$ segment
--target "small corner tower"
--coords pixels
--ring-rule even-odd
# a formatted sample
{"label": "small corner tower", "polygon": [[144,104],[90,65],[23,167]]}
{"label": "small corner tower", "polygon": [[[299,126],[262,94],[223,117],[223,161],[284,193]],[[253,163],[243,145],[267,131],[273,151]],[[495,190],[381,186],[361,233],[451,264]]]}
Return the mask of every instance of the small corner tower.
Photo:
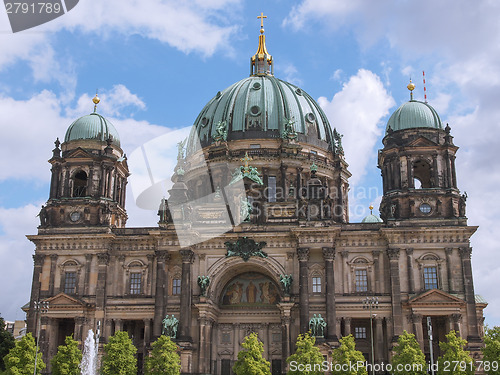
{"label": "small corner tower", "polygon": [[453,143],[453,138],[450,133],[451,128],[447,125],[444,129],[437,111],[427,103],[415,100],[413,96],[414,85],[411,81],[407,87],[410,91],[410,101],[403,104],[392,114],[388,122],[385,136],[383,140],[384,148],[379,150],[378,163],[383,179],[383,197],[380,208],[381,215],[384,221],[395,221],[409,219],[413,221],[422,220],[426,222],[431,219],[452,219],[458,224],[466,224],[465,211],[466,194],[461,195],[457,187],[455,168],[455,155],[458,149]]}
{"label": "small corner tower", "polygon": [[100,101],[97,95],[93,98],[94,112],[78,119],[71,124],[67,130],[63,143],[56,139],[52,157],[49,162],[52,166],[52,172],[49,198],[45,206],[40,210],[40,229],[78,227],[124,227],[127,219],[125,208],[126,187],[129,174],[126,156],[120,147],[120,140],[117,132],[112,123],[97,113],[97,105]]}

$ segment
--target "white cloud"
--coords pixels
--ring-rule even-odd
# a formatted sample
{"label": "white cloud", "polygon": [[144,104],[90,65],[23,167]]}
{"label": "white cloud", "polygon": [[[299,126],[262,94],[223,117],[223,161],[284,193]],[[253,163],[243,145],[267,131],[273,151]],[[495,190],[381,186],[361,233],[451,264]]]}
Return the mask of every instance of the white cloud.
{"label": "white cloud", "polygon": [[0,263],[2,266],[0,274],[0,285],[2,285],[2,293],[0,293],[0,307],[3,317],[9,319],[24,319],[24,314],[19,308],[29,301],[30,296],[33,266],[32,256],[35,246],[24,236],[28,233],[35,234],[38,223],[37,215],[40,209],[40,205],[30,204],[22,207],[7,209],[0,206]]}
{"label": "white cloud", "polygon": [[296,67],[292,64],[286,64],[285,67],[280,69],[283,73],[285,78],[284,79],[284,80],[293,84],[297,86],[299,86],[303,85],[303,80],[299,77],[299,73]]}
{"label": "white cloud", "polygon": [[394,105],[394,100],[387,92],[378,76],[370,71],[361,68],[356,75],[351,77],[348,82],[343,85],[343,90],[333,96],[331,101],[324,97],[319,97],[318,102],[330,120],[333,127],[343,134],[343,144],[346,160],[349,164],[349,169],[353,176],[350,180],[351,186],[355,186],[365,174],[368,161],[375,151],[375,144],[379,140],[385,126],[381,121],[389,112],[390,108]]}

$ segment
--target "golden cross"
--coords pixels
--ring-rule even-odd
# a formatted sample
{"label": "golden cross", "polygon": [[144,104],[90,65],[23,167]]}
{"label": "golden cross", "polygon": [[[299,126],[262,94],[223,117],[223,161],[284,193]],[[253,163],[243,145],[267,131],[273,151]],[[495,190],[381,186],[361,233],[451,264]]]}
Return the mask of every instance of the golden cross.
{"label": "golden cross", "polygon": [[261,19],[261,28],[265,27],[263,25],[263,19],[268,17],[266,16],[265,15],[264,17],[263,12],[261,12],[261,16],[256,17],[259,19]]}
{"label": "golden cross", "polygon": [[240,159],[243,163],[244,161],[244,166],[245,170],[248,170],[249,164],[248,162],[254,159],[252,159],[252,158],[248,156],[248,152],[246,152],[244,158]]}

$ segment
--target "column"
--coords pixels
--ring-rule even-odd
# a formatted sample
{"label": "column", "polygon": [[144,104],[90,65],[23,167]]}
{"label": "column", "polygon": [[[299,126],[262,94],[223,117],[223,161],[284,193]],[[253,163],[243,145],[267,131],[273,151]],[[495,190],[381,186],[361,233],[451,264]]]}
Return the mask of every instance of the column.
{"label": "column", "polygon": [[144,353],[146,356],[147,350],[150,346],[151,340],[151,319],[149,318],[145,318],[144,320],[143,318],[144,326]]}
{"label": "column", "polygon": [[422,321],[422,315],[420,314],[414,313],[410,316],[413,327],[413,332],[415,335],[416,339],[419,344],[421,349],[423,350],[424,348],[423,330]]}
{"label": "column", "polygon": [[413,267],[413,256],[412,258],[413,252],[413,248],[408,248],[406,249],[407,259],[407,264],[408,284],[408,293],[412,294],[415,293],[415,285]]}
{"label": "column", "polygon": [[455,159],[456,159],[455,155],[452,155],[451,158],[451,163],[452,181],[452,187],[456,189],[457,187],[457,182],[455,164]]}
{"label": "column", "polygon": [[374,318],[375,328],[375,361],[376,363],[380,363],[384,362],[384,352],[383,345],[384,347],[383,332],[382,325],[383,317],[377,316]]}
{"label": "column", "polygon": [[209,369],[209,361],[210,355],[207,351],[207,341],[210,342],[210,337],[207,336],[207,328],[208,320],[204,317],[199,319],[199,365],[198,363],[200,373],[203,374],[208,373]]}
{"label": "column", "polygon": [[379,294],[381,293],[381,289],[380,284],[384,281],[379,278],[380,272],[380,255],[381,251],[379,250],[373,250],[372,252],[374,263],[374,271],[375,277],[374,290],[375,294]]}
{"label": "column", "polygon": [[75,317],[74,339],[74,340],[83,343],[83,327],[85,320],[85,318],[83,317]]}
{"label": "column", "polygon": [[157,266],[155,292],[155,305],[154,312],[153,333],[153,337],[157,338],[161,335],[162,323],[165,313],[164,309],[166,304],[165,297],[166,282],[165,271],[165,262],[168,256],[168,252],[165,250],[157,250],[155,251]]}
{"label": "column", "polygon": [[453,248],[445,248],[446,260],[447,279],[448,283],[448,292],[451,294],[455,293],[454,290],[453,280],[451,266],[451,258],[453,250]]}
{"label": "column", "polygon": [[434,154],[432,155],[433,159],[433,175],[434,173],[433,180],[433,187],[440,187],[439,184],[439,173],[437,159],[437,154]]}
{"label": "column", "polygon": [[91,263],[93,256],[92,254],[86,254],[85,257],[86,261],[85,265],[84,284],[84,295],[89,295],[90,291],[89,292],[90,281]]}
{"label": "column", "polygon": [[344,317],[344,336],[349,336],[347,335],[351,334],[351,317]]}
{"label": "column", "polygon": [[115,334],[118,331],[122,331],[123,329],[123,320],[121,319],[114,319],[115,327]]}
{"label": "column", "polygon": [[287,302],[283,302],[276,305],[279,307],[281,314],[281,321],[282,343],[282,372],[285,373],[286,371],[286,360],[290,355],[293,350],[292,345],[292,341],[290,336],[291,316],[291,310],[295,303]]}
{"label": "column", "polygon": [[180,301],[180,324],[179,341],[192,341],[190,329],[191,329],[191,296],[192,292],[191,287],[191,265],[194,259],[194,252],[190,249],[184,249],[179,251],[182,258],[181,292]]}
{"label": "column", "polygon": [[342,259],[342,270],[343,294],[347,294],[349,293],[348,286],[348,277],[346,273],[347,271],[346,263],[347,263],[348,254],[349,254],[347,250],[343,250],[341,253]]}
{"label": "column", "polygon": [[335,252],[335,247],[323,247],[323,255],[325,263],[326,291],[326,316],[327,326],[326,339],[336,341],[338,340],[336,329],[336,315],[335,292],[334,266]]}
{"label": "column", "polygon": [[152,282],[153,270],[154,254],[147,254],[148,265],[147,266],[147,276],[145,294],[149,296],[153,295],[152,288]]}
{"label": "column", "polygon": [[397,337],[403,333],[402,324],[402,317],[401,294],[400,282],[399,269],[399,259],[400,249],[396,248],[387,248],[387,254],[389,258],[390,266],[390,285],[392,304],[393,332],[392,342],[397,341]]}
{"label": "column", "polygon": [[97,253],[98,261],[98,275],[96,291],[96,309],[103,310],[105,306],[106,294],[106,285],[108,269],[109,259],[109,253]]}
{"label": "column", "polygon": [[34,265],[32,285],[31,295],[30,302],[30,309],[27,318],[27,331],[32,333],[34,337],[36,334],[35,330],[37,322],[36,321],[36,313],[34,310],[34,302],[39,301],[40,297],[40,288],[41,284],[40,277],[45,258],[45,254],[34,254],[33,257]]}
{"label": "column", "polygon": [[104,327],[103,328],[103,334],[105,342],[107,342],[107,341],[112,334],[112,323],[113,323],[112,319],[108,318],[103,322]]}
{"label": "column", "polygon": [[461,328],[461,326],[462,314],[456,313],[451,315],[451,319],[453,324],[453,328],[456,332],[457,337],[462,337]]}
{"label": "column", "polygon": [[297,251],[299,263],[299,286],[300,324],[300,332],[305,334],[308,330],[309,316],[309,299],[308,276],[308,268],[309,252],[309,248],[298,248]]}
{"label": "column", "polygon": [[240,324],[238,323],[234,323],[233,326],[234,348],[233,350],[236,356],[238,352],[239,354],[240,346]]}
{"label": "column", "polygon": [[50,268],[49,287],[49,296],[53,296],[55,288],[54,287],[55,281],[56,267],[58,256],[57,254],[51,254],[50,257]]}
{"label": "column", "polygon": [[465,301],[467,305],[467,314],[468,334],[467,341],[475,343],[480,342],[478,326],[478,322],[476,308],[474,289],[472,275],[471,257],[472,249],[471,247],[463,247],[459,249],[462,264],[462,268],[464,281],[465,297]]}

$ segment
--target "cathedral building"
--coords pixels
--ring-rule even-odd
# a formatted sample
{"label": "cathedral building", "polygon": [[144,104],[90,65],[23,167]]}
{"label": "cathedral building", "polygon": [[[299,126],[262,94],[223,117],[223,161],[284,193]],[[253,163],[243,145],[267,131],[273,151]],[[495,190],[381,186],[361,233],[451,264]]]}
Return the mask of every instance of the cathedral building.
{"label": "cathedral building", "polygon": [[[427,103],[411,99],[396,110],[389,119],[377,160],[384,186],[379,218],[371,213],[360,223],[349,223],[348,205],[349,173],[342,146],[342,136],[333,128],[317,102],[305,91],[274,76],[273,59],[266,48],[264,31],[261,27],[257,52],[250,58],[250,76],[217,93],[200,112],[186,141],[180,143],[177,161],[167,199],[159,199],[157,227],[126,228],[125,194],[130,173],[118,132],[108,120],[97,113],[97,95],[93,112],[76,120],[68,128],[62,144],[57,139],[50,160],[52,177],[48,202],[41,208],[38,234],[28,236],[35,246],[33,279],[30,303],[25,306],[29,331],[34,332],[40,320],[40,346],[46,364],[68,334],[83,343],[89,329],[100,330],[100,347],[118,330],[127,331],[138,350],[139,373],[153,341],[162,334],[170,334],[180,347],[182,372],[192,374],[230,374],[245,335],[257,332],[273,374],[285,373],[287,357],[294,352],[296,336],[313,328],[320,349],[327,360],[342,336],[353,334],[358,348],[369,362],[388,363],[395,340],[404,330],[414,333],[425,354],[430,354],[427,324],[431,322],[434,334],[433,349],[436,356],[440,353],[438,344],[451,329],[467,340],[472,354],[478,357],[482,342],[485,301],[474,293],[470,240],[477,228],[466,223],[466,194],[461,194],[455,171],[456,147],[449,126],[443,124],[437,112]],[[48,302],[50,308],[42,313],[35,308],[38,302]],[[414,84],[407,85],[412,94]]]}

